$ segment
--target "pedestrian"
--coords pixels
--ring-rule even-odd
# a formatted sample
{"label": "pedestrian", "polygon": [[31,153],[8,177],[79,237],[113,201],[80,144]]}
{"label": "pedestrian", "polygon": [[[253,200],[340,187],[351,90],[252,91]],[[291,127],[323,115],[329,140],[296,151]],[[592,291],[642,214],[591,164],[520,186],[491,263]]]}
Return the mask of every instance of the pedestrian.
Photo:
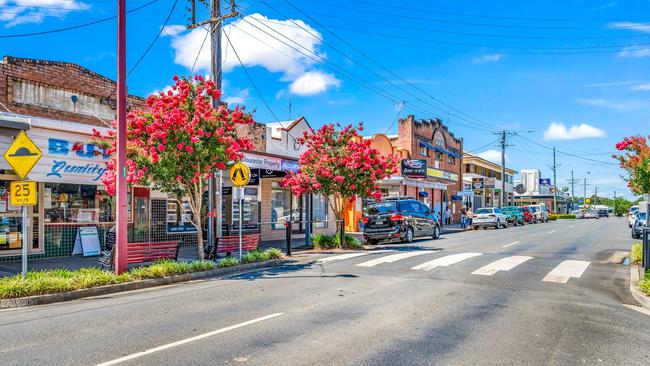
{"label": "pedestrian", "polygon": [[450,209],[448,206],[445,211],[444,217],[445,219],[445,225],[451,225],[451,218],[452,214]]}
{"label": "pedestrian", "polygon": [[473,213],[471,209],[472,208],[468,208],[467,213],[467,228],[471,228],[472,227],[473,219]]}
{"label": "pedestrian", "polygon": [[465,229],[466,227],[466,219],[467,221],[466,212],[466,208],[463,206],[460,213],[461,213],[461,229]]}

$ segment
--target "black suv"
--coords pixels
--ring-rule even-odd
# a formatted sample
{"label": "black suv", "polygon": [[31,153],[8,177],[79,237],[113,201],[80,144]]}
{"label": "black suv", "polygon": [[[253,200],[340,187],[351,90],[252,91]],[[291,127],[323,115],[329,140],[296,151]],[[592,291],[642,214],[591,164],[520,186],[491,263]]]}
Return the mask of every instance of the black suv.
{"label": "black suv", "polygon": [[364,211],[363,219],[364,225],[363,235],[365,241],[369,244],[376,244],[381,240],[400,239],[404,242],[408,243],[412,242],[415,237],[424,236],[430,236],[437,240],[440,236],[440,224],[434,212],[430,211],[428,207],[416,200],[410,197],[389,197],[383,199],[381,202],[369,204]]}

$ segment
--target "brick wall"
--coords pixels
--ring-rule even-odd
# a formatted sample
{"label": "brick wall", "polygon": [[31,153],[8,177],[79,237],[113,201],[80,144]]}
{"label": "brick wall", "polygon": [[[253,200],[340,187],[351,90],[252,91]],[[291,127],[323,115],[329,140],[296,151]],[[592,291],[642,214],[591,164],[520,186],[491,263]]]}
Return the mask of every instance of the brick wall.
{"label": "brick wall", "polygon": [[248,137],[251,141],[253,145],[252,151],[255,152],[266,153],[266,125],[258,122],[254,122],[253,124],[241,125],[237,125],[236,128],[237,133],[239,136]]}
{"label": "brick wall", "polygon": [[[14,102],[14,81],[20,81],[49,89],[76,93],[81,95],[100,99],[102,103],[111,106],[114,110],[116,101],[116,83],[112,80],[85,68],[73,63],[20,58],[5,56],[0,64],[0,103],[4,104],[10,111],[14,113],[100,126],[106,126],[98,118],[87,113],[76,113],[46,107]],[[129,95],[127,108],[143,107],[145,99],[135,96]],[[6,109],[0,106],[2,110]]]}

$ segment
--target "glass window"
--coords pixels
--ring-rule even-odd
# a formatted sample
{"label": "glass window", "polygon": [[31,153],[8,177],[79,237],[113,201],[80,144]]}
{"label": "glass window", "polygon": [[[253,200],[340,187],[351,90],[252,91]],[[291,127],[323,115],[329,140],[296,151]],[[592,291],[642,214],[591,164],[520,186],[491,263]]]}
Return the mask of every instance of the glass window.
{"label": "glass window", "polygon": [[492,210],[493,209],[482,208],[475,211],[475,214],[489,214],[493,213]]}
{"label": "glass window", "polygon": [[114,221],[113,211],[113,201],[104,191],[93,185],[46,183],[44,190],[44,221],[56,223],[67,222],[79,223],[100,222],[110,222]]}
{"label": "glass window", "polygon": [[420,155],[426,157],[428,157],[428,149],[425,147],[421,146],[420,149]]}
{"label": "glass window", "polygon": [[328,213],[328,202],[325,196],[321,194],[313,194],[313,209],[312,213],[314,221],[321,221],[319,222],[315,222],[313,225],[314,228],[320,228],[327,227]]}
{"label": "glass window", "polygon": [[382,213],[393,213],[397,211],[397,202],[393,201],[388,201],[369,205],[366,209],[366,214],[371,215],[376,215]]}
{"label": "glass window", "polygon": [[284,224],[289,220],[291,199],[291,194],[290,190],[273,187],[271,195],[271,229],[276,230],[284,229]]}

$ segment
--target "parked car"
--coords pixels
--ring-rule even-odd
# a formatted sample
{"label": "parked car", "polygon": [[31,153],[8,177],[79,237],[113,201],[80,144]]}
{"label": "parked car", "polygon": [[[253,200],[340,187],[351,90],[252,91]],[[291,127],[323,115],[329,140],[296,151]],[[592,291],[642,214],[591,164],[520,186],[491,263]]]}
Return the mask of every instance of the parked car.
{"label": "parked car", "polygon": [[548,218],[549,214],[548,210],[546,206],[540,205],[529,205],[528,207],[532,214],[534,215],[537,222],[548,222]]}
{"label": "parked car", "polygon": [[415,237],[429,236],[438,239],[441,233],[439,220],[435,214],[425,205],[410,197],[392,197],[388,198],[384,198],[382,202],[375,203],[368,205],[364,211],[363,219],[364,225],[363,236],[365,241],[369,244],[376,244],[380,241],[395,239],[399,239],[404,242],[409,243],[413,241]]}
{"label": "parked car", "polygon": [[504,228],[508,228],[508,223],[506,215],[503,214],[499,208],[493,207],[491,208],[481,208],[476,210],[473,216],[472,228],[476,230],[480,227],[494,227],[495,229]]}
{"label": "parked car", "polygon": [[631,233],[632,238],[635,239],[640,239],[642,234],[643,228],[646,227],[647,212],[637,212],[635,221],[632,228]]}
{"label": "parked car", "polygon": [[519,207],[519,211],[522,212],[524,219],[524,221],[529,223],[531,224],[536,223],[536,219],[527,206],[523,206],[525,207]]}
{"label": "parked car", "polygon": [[592,209],[588,209],[583,211],[582,212],[582,218],[587,219],[599,219],[600,217],[600,216],[596,210]]}
{"label": "parked car", "polygon": [[569,214],[575,215],[576,219],[579,219],[584,218],[584,211],[580,210],[574,210]]}
{"label": "parked car", "polygon": [[501,207],[501,211],[507,218],[507,223],[511,223],[515,226],[520,225],[524,225],[525,221],[524,219],[524,215],[519,209],[519,207],[513,206],[507,206],[502,208]]}
{"label": "parked car", "polygon": [[599,217],[609,217],[609,211],[608,209],[600,208],[596,210],[596,211]]}
{"label": "parked car", "polygon": [[639,206],[637,205],[633,206],[631,206],[628,212],[628,224],[631,229],[633,225],[636,218],[636,215],[639,210]]}

